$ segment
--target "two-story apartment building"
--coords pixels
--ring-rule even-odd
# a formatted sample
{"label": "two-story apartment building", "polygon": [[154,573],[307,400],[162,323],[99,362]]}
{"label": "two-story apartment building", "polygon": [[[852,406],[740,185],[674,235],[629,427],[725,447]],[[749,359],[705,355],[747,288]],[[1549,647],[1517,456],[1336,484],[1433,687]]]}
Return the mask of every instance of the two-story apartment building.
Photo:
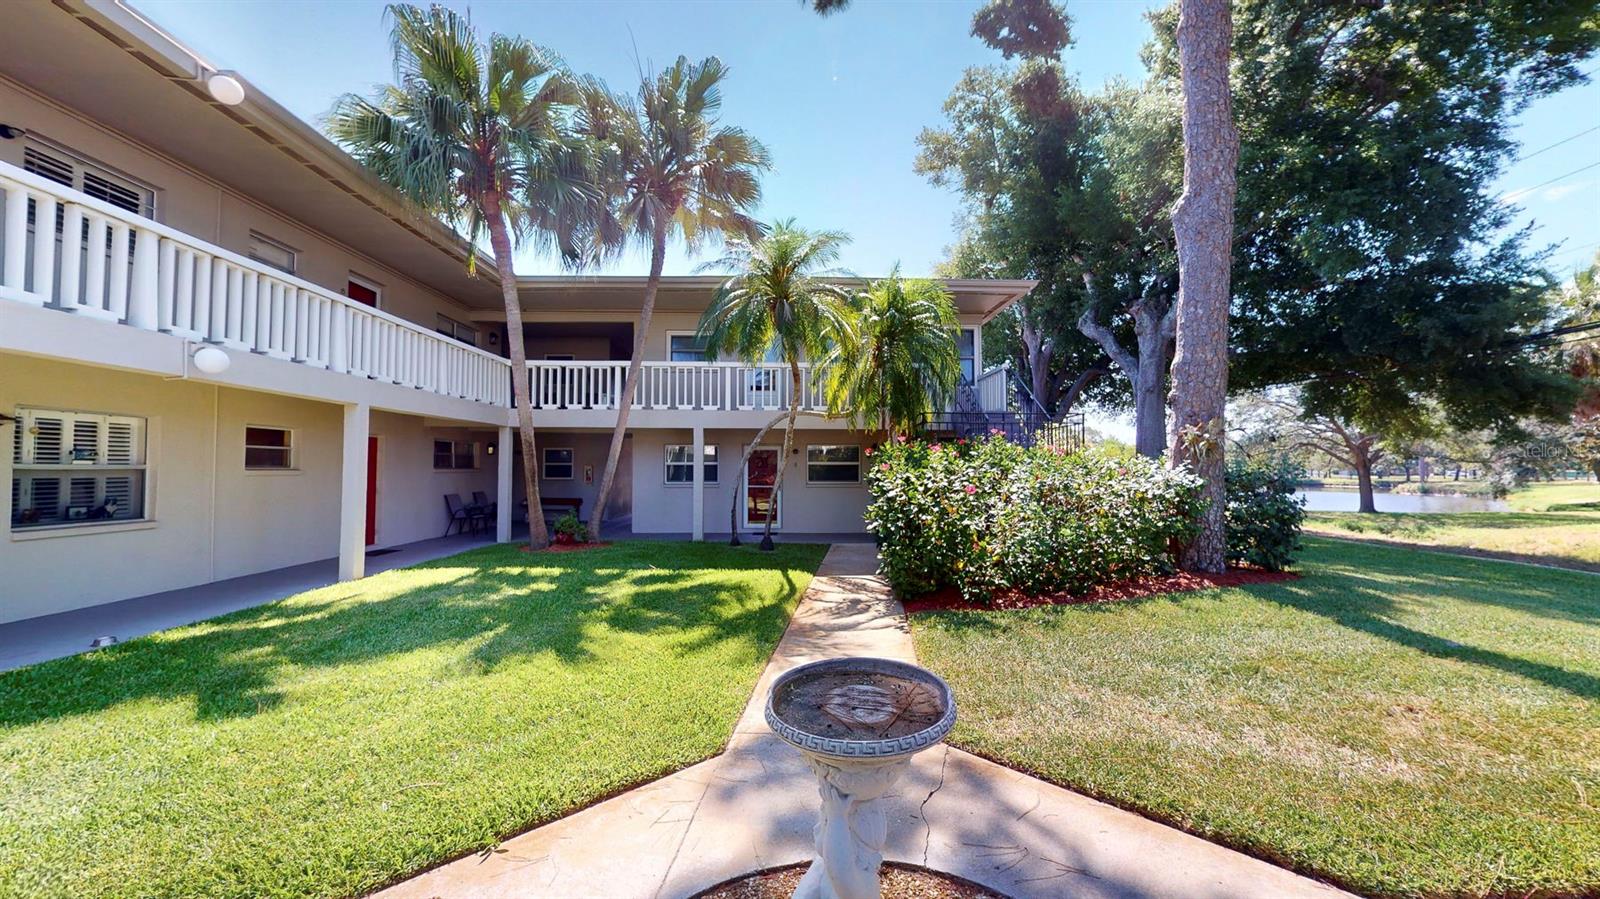
{"label": "two-story apartment building", "polygon": [[[448,522],[444,497],[480,493],[497,504],[496,537],[509,541],[520,502],[518,464],[536,465],[543,495],[591,507],[602,470],[644,284],[636,277],[534,277],[520,279],[530,371],[511,372],[499,287],[489,266],[467,275],[467,247],[446,227],[415,212],[338,149],[238,75],[219,71],[121,3],[103,0],[30,0],[9,9],[0,36],[0,433],[10,490],[0,496],[1,623],[338,556],[341,577],[361,577],[367,552],[439,536]],[[718,278],[668,278],[661,291],[608,526],[619,533],[703,535],[736,527],[755,530],[769,513],[782,532],[861,531],[863,438],[844,422],[808,414],[790,459],[778,459],[777,435],[739,471],[742,447],[789,402],[787,372],[779,366],[704,361],[693,332]],[[1011,400],[1004,373],[984,370],[977,328],[1032,287],[1029,282],[951,281],[961,316],[963,365],[984,408],[1003,410]],[[532,379],[540,458],[523,461],[512,432],[511,377]],[[788,466],[781,496],[770,488],[778,465]],[[805,409],[822,412],[821,395],[807,390]]]}

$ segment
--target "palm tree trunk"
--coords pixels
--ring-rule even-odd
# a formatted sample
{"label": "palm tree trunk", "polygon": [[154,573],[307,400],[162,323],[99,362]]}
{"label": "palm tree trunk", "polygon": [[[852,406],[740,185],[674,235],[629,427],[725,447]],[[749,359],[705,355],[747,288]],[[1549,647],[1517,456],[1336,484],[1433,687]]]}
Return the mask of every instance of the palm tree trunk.
{"label": "palm tree trunk", "polygon": [[535,437],[532,406],[521,310],[517,290],[511,244],[498,196],[491,193],[484,198],[484,206],[496,268],[499,275],[507,321],[507,346],[511,361],[513,397],[518,417],[518,427],[523,458],[523,474],[529,511],[530,545],[536,549],[545,547],[550,540],[544,523],[536,474]]}
{"label": "palm tree trunk", "polygon": [[790,361],[791,381],[791,392],[789,409],[783,442],[768,508],[764,523],[764,533],[760,548],[765,551],[772,551],[774,546],[771,536],[772,523],[777,506],[791,448],[799,409],[802,386],[802,377],[798,360],[791,357]]}
{"label": "palm tree trunk", "polygon": [[1170,464],[1190,464],[1204,480],[1203,495],[1208,501],[1197,537],[1182,549],[1180,563],[1184,569],[1214,572],[1224,571],[1226,559],[1224,448],[1229,303],[1238,137],[1232,114],[1228,59],[1233,33],[1230,0],[1181,0],[1177,38],[1183,97],[1184,192],[1174,210],[1173,221],[1179,260],[1179,292],[1175,355],[1171,375],[1172,426]]}
{"label": "palm tree trunk", "polygon": [[634,398],[641,373],[645,345],[662,274],[666,245],[666,220],[659,217],[652,235],[651,265],[634,342],[630,364],[618,402],[617,417],[600,486],[590,515],[589,530],[592,539],[599,540],[604,509],[612,490]]}

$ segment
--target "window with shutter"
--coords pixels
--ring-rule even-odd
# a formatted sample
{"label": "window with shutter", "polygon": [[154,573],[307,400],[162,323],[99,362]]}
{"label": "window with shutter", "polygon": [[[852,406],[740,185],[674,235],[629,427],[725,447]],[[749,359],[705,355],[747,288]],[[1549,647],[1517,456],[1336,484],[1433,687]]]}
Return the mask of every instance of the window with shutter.
{"label": "window with shutter", "polygon": [[146,450],[146,420],[139,417],[26,408],[18,410],[17,434],[13,441],[12,529],[136,520],[145,518]]}
{"label": "window with shutter", "polygon": [[[153,217],[154,191],[75,154],[50,145],[45,145],[30,137],[23,153],[24,170],[82,192],[90,196],[137,215]],[[58,228],[61,215],[58,210]]]}

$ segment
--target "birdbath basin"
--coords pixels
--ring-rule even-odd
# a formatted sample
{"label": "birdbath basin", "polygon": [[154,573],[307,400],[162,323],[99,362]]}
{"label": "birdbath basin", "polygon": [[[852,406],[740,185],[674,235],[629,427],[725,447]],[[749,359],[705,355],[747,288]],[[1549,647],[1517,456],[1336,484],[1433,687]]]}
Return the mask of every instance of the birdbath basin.
{"label": "birdbath basin", "polygon": [[780,738],[799,749],[818,779],[822,810],[815,830],[816,857],[794,894],[797,899],[878,899],[879,877],[888,826],[881,800],[905,772],[913,755],[939,743],[953,727],[957,714],[951,690],[941,678],[918,666],[883,658],[845,657],[810,663],[789,670],[772,683],[765,710],[767,724]]}

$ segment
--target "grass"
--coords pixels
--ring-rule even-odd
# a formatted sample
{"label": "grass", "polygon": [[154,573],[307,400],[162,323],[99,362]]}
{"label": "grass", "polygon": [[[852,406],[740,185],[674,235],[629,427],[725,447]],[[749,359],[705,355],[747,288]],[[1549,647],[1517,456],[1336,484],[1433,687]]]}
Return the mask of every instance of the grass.
{"label": "grass", "polygon": [[1446,549],[1509,559],[1600,571],[1600,484],[1576,482],[1532,485],[1507,497],[1513,512],[1423,513],[1393,513],[1313,512],[1307,514],[1306,531],[1327,535]]}
{"label": "grass", "polygon": [[786,545],[773,555],[702,544],[636,542],[581,553],[532,555],[496,546],[344,584],[83,655],[0,675],[0,896],[337,896],[361,893],[579,808],[611,793],[718,753],[825,548]]}
{"label": "grass", "polygon": [[951,681],[962,713],[953,740],[957,745],[1365,893],[1396,896],[1595,895],[1600,883],[1600,579],[1586,573],[1533,569],[1491,561],[1307,538],[1302,581],[1200,592],[1110,605],[921,615],[912,622],[919,659]]}
{"label": "grass", "polygon": [[1533,484],[1512,493],[1506,498],[1513,509],[1524,511],[1600,511],[1600,482],[1553,482]]}

